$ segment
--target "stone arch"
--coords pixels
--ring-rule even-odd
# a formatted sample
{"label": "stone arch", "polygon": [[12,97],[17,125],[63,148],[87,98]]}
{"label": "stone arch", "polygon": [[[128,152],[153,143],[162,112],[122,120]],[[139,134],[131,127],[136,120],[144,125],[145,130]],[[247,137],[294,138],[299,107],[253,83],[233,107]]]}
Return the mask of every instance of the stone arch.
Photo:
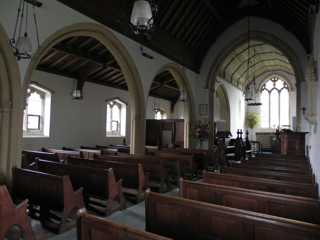
{"label": "stone arch", "polygon": [[8,184],[11,179],[11,169],[15,166],[19,166],[21,162],[22,138],[22,115],[23,109],[22,92],[19,69],[17,62],[8,43],[9,43],[9,39],[2,25],[0,23],[0,183],[4,182]]}
{"label": "stone arch", "polygon": [[[232,40],[230,40],[230,44],[220,50],[217,54],[215,59],[212,59],[212,64],[206,77],[206,85],[209,90],[209,119],[210,125],[213,126],[214,101],[214,92],[213,90],[215,87],[217,76],[218,71],[223,61],[228,54],[245,41],[247,41],[247,33],[241,33],[240,35],[234,36]],[[297,89],[300,82],[304,81],[304,73],[303,66],[301,66],[301,62],[295,51],[291,47],[276,36],[270,33],[259,31],[255,31],[251,33],[252,40],[254,39],[266,42],[276,47],[281,51],[285,53],[291,64],[294,70],[296,78],[297,84]],[[210,131],[209,140],[209,144],[213,143],[214,137],[214,131],[213,127],[211,127]],[[297,91],[297,109],[300,109],[301,101],[300,91]],[[300,126],[301,118],[301,112],[297,110],[297,126]]]}
{"label": "stone arch", "polygon": [[230,106],[228,94],[226,89],[223,84],[219,84],[216,88],[216,97],[219,98],[220,98],[220,103],[221,101],[224,111],[224,117],[226,121],[226,130],[230,130],[231,119]]}
{"label": "stone arch", "polygon": [[33,71],[39,63],[41,58],[51,47],[65,39],[76,36],[86,36],[95,38],[109,50],[119,65],[127,82],[131,109],[131,153],[144,153],[145,135],[145,122],[144,118],[145,114],[145,105],[143,88],[139,74],[135,64],[132,58],[129,54],[127,50],[111,31],[102,25],[94,23],[78,23],[63,28],[53,34],[42,43],[40,47],[33,56],[27,70],[24,83],[24,95],[31,81],[33,72]]}
{"label": "stone arch", "polygon": [[185,116],[185,134],[184,138],[185,146],[187,149],[190,145],[189,132],[189,130],[192,124],[196,121],[195,104],[193,92],[187,77],[182,67],[178,65],[173,63],[169,63],[161,68],[157,73],[156,75],[160,73],[165,71],[169,71],[172,75],[176,81],[179,87],[183,88],[186,91],[188,99],[187,110],[187,116]]}

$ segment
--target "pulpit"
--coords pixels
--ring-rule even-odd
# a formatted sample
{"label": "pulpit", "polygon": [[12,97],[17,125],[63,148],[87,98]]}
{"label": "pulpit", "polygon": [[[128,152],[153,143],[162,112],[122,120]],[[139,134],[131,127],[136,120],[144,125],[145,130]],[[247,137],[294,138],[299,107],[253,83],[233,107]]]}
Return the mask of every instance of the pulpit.
{"label": "pulpit", "polygon": [[283,131],[280,133],[281,145],[281,154],[284,155],[290,155],[305,156],[305,136],[308,132],[299,132],[287,131]]}

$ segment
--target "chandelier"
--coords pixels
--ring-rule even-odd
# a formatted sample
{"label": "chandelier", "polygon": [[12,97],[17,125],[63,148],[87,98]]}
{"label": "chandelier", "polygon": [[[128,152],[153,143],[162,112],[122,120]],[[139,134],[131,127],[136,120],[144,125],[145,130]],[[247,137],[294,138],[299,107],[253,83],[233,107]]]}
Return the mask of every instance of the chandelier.
{"label": "chandelier", "polygon": [[[255,66],[255,62],[256,52],[255,48],[253,48],[253,53],[251,57],[251,50],[252,46],[251,45],[251,41],[250,16],[248,16],[248,43],[247,47],[248,49],[247,68],[248,68],[247,75],[247,80],[249,80],[249,84],[246,89],[246,94],[245,99],[248,103],[248,106],[259,106],[263,104],[259,102],[257,102],[256,95],[256,81],[255,70],[253,70],[252,74],[252,78],[253,80],[251,82],[251,68]],[[249,102],[252,101],[254,102]]]}
{"label": "chandelier", "polygon": [[32,52],[32,42],[30,38],[29,29],[30,12],[32,9],[32,16],[34,24],[34,30],[36,34],[36,39],[39,47],[40,44],[39,37],[38,25],[36,13],[36,8],[42,6],[42,3],[36,0],[20,0],[14,29],[13,35],[9,42],[9,43],[13,50],[17,60],[26,59],[30,59]]}
{"label": "chandelier", "polygon": [[154,18],[157,11],[157,7],[153,0],[136,0],[134,3],[131,14],[130,22],[130,26],[132,27],[134,33],[137,34],[145,34],[149,32],[153,29],[154,25]]}

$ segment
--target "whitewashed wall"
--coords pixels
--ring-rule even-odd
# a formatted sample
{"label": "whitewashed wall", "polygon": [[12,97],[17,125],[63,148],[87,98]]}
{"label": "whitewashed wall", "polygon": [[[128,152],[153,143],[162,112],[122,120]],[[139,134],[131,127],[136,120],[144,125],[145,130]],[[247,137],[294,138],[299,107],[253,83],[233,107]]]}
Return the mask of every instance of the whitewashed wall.
{"label": "whitewashed wall", "polygon": [[243,92],[239,89],[235,87],[228,82],[220,78],[219,77],[219,82],[223,85],[226,91],[230,106],[230,130],[234,138],[235,137],[237,136],[236,133],[238,129],[242,129],[245,127],[244,126],[245,104]]}
{"label": "whitewashed wall", "polygon": [[[62,136],[62,132],[59,132],[60,124],[66,124],[54,117],[59,115],[57,108],[53,105],[52,110],[52,123],[57,123],[51,127],[51,137],[48,139],[39,138],[28,139],[25,143],[25,147],[32,148],[39,147],[43,145],[54,146],[58,141],[67,145],[92,144],[97,142],[106,143],[118,143],[120,139],[106,139],[104,136],[105,130],[100,126],[104,115],[104,110],[99,115],[96,111],[92,112],[94,108],[95,100],[100,101],[105,96],[101,93],[98,97],[90,92],[102,90],[98,87],[92,87],[92,91],[88,91],[93,98],[91,100],[89,95],[86,101],[87,107],[81,109],[82,113],[86,110],[88,115],[95,114],[93,119],[88,119],[89,125],[93,122],[97,122],[99,126],[91,131],[97,133],[99,128],[99,134],[95,134],[95,137],[85,132],[80,136],[75,133],[79,128],[78,123],[75,123],[73,133],[74,137],[68,136],[72,134],[66,134]],[[41,8],[37,9],[37,13],[39,25],[40,41],[41,43],[57,31],[72,24],[88,22],[95,22],[95,21],[55,0],[45,0]],[[111,30],[119,40],[125,47],[133,59],[139,72],[142,83],[146,104],[148,97],[150,87],[154,78],[164,67],[173,61],[147,48],[144,49],[155,58],[153,60],[143,57],[140,52],[140,44],[115,31]],[[4,27],[9,36],[12,36],[19,0],[2,0],[0,4],[0,22]],[[182,68],[187,78],[186,80],[191,87],[192,94],[196,96],[197,84],[196,80],[197,74],[185,68]],[[62,87],[70,87],[63,85],[62,80],[50,76],[44,85],[50,87],[51,84],[57,89],[56,94],[62,91],[68,91]],[[69,107],[73,107],[75,112],[80,106],[76,104],[69,105],[68,100],[66,96],[67,92],[63,92],[62,95],[65,96],[58,105],[64,105],[63,110],[66,112]],[[23,82],[24,77],[29,61],[20,61],[19,64],[21,77]],[[119,92],[116,90],[111,90],[113,96],[128,96],[128,92]],[[176,109],[172,117],[180,116],[181,114]],[[34,49],[38,48],[34,37],[33,42]],[[32,81],[38,80],[36,76]],[[36,36],[33,32],[30,36]],[[81,124],[87,124],[84,120]],[[54,83],[48,80],[57,81]],[[86,84],[87,87],[92,84]],[[128,124],[130,123],[130,119],[128,119]],[[126,117],[130,117],[129,113]],[[61,129],[65,129],[62,125]]]}
{"label": "whitewashed wall", "polygon": [[[23,144],[25,149],[30,149],[35,150],[41,147],[60,147],[64,146],[77,147],[81,145],[91,146],[96,144],[101,145],[105,145],[113,143],[122,143],[123,138],[114,138],[106,137],[106,106],[105,101],[112,98],[117,97],[123,101],[128,103],[128,92],[121,90],[103,86],[92,83],[86,82],[84,86],[84,100],[73,100],[71,94],[74,84],[74,80],[56,75],[38,71],[36,71],[33,80],[52,91],[51,114],[50,133],[50,137],[36,138],[23,138]],[[130,120],[127,118],[126,134],[126,140],[128,144],[130,140]],[[130,104],[128,104],[127,117],[130,116]]]}

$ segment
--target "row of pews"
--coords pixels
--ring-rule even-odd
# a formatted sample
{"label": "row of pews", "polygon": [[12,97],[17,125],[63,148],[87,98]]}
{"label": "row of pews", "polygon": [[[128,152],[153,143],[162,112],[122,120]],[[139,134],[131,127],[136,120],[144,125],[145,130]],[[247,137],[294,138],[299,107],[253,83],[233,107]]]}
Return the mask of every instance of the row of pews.
{"label": "row of pews", "polygon": [[[32,218],[39,219],[45,227],[56,232],[60,232],[70,228],[77,218],[78,239],[207,239],[320,239],[320,209],[317,186],[309,163],[304,157],[285,157],[273,154],[261,155],[234,163],[224,165],[219,172],[211,172],[205,169],[206,151],[182,149],[159,151],[152,155],[139,156],[122,153],[105,152],[89,158],[80,151],[78,155],[68,155],[68,151],[78,152],[68,148],[64,149],[52,149],[44,151],[24,151],[22,168],[13,168],[12,196],[15,202],[21,202]],[[84,209],[104,217],[114,212],[126,208],[125,196],[133,197],[137,203],[145,199],[146,231],[140,231],[102,219],[87,213]],[[172,183],[180,185],[179,197],[172,197],[149,191],[150,187],[164,192],[169,190]],[[81,148],[83,153],[88,149],[91,154],[98,149]],[[199,178],[203,178],[198,182],[191,181]],[[152,183],[157,184],[158,188],[152,187]],[[28,204],[23,200],[28,199]]]}
{"label": "row of pews", "polygon": [[[157,185],[160,192],[169,190],[172,182],[177,183],[179,178],[183,176],[187,177],[193,170],[194,166],[193,153],[189,151],[177,153],[171,152],[161,152],[156,155],[141,156],[131,155],[125,153],[117,154],[112,153],[97,154],[97,149],[81,148],[81,150],[64,148],[65,149],[42,149],[42,151],[22,151],[22,168],[12,168],[12,197],[18,203],[28,199],[28,212],[29,216],[40,221],[45,228],[57,233],[62,232],[72,227],[77,217],[77,211],[84,208],[101,216],[106,216],[116,211],[127,208],[125,196],[132,198],[137,202],[143,201],[146,188]],[[92,158],[87,156],[84,152],[95,153]]]}
{"label": "row of pews", "polygon": [[[263,239],[280,239],[289,240],[320,239],[320,205],[318,191],[310,165],[305,158],[295,157],[287,157],[271,154],[269,156],[261,155],[241,163],[223,167],[220,172],[214,172],[204,171],[202,180],[196,182],[188,180],[180,179],[179,184],[179,197],[172,197],[148,191],[145,195],[146,232],[140,232],[141,236],[133,239],[150,239],[149,233],[157,234],[156,239],[163,237],[174,239]],[[79,239],[104,239],[115,230],[103,232],[101,229],[110,227],[110,223],[101,219],[97,219],[87,214],[83,214],[78,221]],[[94,232],[99,231],[100,238],[94,238],[88,232]],[[116,229],[122,226],[115,226]],[[96,219],[97,224],[93,223]],[[125,239],[125,233],[123,238],[118,239]]]}

